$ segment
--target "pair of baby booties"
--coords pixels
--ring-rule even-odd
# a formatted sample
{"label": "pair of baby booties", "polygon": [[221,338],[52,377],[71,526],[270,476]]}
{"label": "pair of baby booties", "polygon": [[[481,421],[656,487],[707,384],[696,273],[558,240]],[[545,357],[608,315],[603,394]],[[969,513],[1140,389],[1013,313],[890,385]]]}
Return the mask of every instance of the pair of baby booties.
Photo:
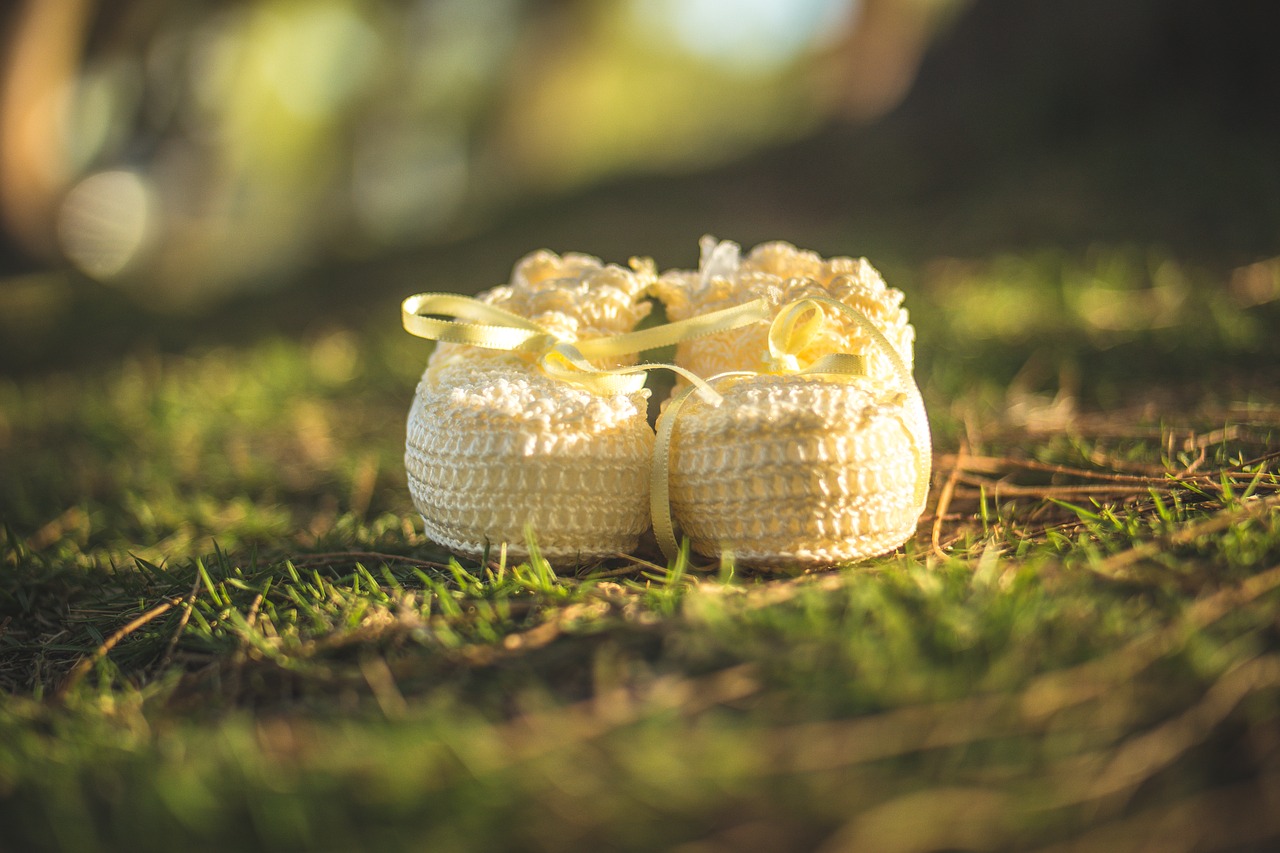
{"label": "pair of baby booties", "polygon": [[[914,335],[902,298],[865,259],[822,258],[783,242],[765,243],[743,257],[737,245],[704,237],[699,270],[657,273],[651,262],[633,260],[629,270],[582,254],[533,253],[516,264],[510,283],[479,294],[478,302],[529,320],[556,341],[583,343],[631,332],[646,317],[656,296],[674,327],[737,310],[759,310],[760,321],[681,339],[674,360],[683,373],[655,431],[647,419],[648,388],[610,392],[551,373],[538,349],[473,346],[411,327],[410,300],[405,303],[406,329],[440,340],[427,363],[408,418],[405,462],[410,490],[429,539],[472,558],[506,543],[509,556],[527,555],[526,530],[533,529],[540,552],[553,563],[571,563],[632,552],[651,525],[669,552],[671,519],[696,552],[712,557],[728,552],[740,565],[818,567],[866,559],[896,549],[913,535],[926,500],[931,458],[928,422],[911,370]],[[635,362],[634,357],[593,358],[589,367],[606,372]]]}

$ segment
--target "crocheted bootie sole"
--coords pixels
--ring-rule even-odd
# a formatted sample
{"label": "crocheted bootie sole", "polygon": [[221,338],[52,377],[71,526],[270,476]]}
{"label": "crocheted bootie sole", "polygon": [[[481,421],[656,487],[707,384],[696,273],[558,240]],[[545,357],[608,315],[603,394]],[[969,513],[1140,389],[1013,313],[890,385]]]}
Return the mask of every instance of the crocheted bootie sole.
{"label": "crocheted bootie sole", "polygon": [[739,563],[765,568],[776,566],[826,566],[865,559],[894,550],[914,535],[920,511],[921,442],[912,436],[920,431],[902,394],[861,380],[827,381],[808,377],[760,375],[719,386],[725,400],[717,407],[691,397],[680,415],[671,443],[670,503],[672,512],[695,550],[710,557],[729,552]]}
{"label": "crocheted bootie sole", "polygon": [[647,494],[654,437],[645,417],[647,393],[603,396],[538,375],[529,365],[495,365],[455,371],[420,383],[408,418],[405,460],[410,491],[429,538],[471,558],[506,543],[510,556],[527,556],[526,529],[534,530],[540,552],[556,564],[632,551],[649,525]]}

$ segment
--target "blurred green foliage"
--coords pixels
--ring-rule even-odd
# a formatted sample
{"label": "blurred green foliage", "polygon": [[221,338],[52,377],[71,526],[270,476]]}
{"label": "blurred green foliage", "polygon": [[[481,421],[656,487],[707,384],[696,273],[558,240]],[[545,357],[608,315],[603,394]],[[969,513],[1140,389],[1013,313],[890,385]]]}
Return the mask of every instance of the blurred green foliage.
{"label": "blurred green foliage", "polygon": [[834,107],[821,79],[831,54],[858,17],[854,0],[662,3],[640,0],[608,4],[514,0],[264,0],[235,3],[76,0],[63,15],[31,2],[11,12],[16,58],[5,75],[17,93],[0,119],[0,166],[7,174],[48,173],[44,181],[20,181],[0,196],[16,234],[44,253],[56,236],[57,250],[85,275],[142,288],[149,297],[182,306],[294,274],[309,265],[362,258],[467,232],[514,203],[625,172],[691,168],[809,132]]}

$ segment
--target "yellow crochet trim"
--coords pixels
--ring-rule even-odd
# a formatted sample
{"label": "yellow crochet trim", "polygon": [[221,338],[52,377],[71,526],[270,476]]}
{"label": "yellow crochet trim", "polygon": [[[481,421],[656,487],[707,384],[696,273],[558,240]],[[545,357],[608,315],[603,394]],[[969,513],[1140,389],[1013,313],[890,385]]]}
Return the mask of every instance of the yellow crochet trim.
{"label": "yellow crochet trim", "polygon": [[[803,368],[797,356],[821,331],[824,321],[822,306],[834,307],[862,328],[888,359],[902,388],[923,409],[920,393],[902,357],[884,334],[860,311],[828,297],[814,296],[797,300],[783,307],[769,328],[768,339],[771,370],[764,375],[821,375],[866,376],[866,361],[861,355],[842,353],[824,355]],[[670,463],[671,443],[679,411],[694,388],[689,388],[671,400],[658,423],[650,488],[650,509],[655,537],[666,559],[673,560],[678,552],[677,537],[670,504]],[[918,507],[924,507],[931,477],[931,459],[913,430],[908,429],[916,462],[915,501]],[[719,374],[707,380],[708,386],[730,378],[763,375],[753,371],[733,371]]]}

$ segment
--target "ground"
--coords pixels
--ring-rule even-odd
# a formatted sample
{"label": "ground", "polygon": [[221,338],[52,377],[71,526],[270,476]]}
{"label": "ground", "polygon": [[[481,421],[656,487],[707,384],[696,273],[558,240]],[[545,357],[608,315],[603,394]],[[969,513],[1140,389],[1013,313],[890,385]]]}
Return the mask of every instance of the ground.
{"label": "ground", "polygon": [[[919,334],[919,369],[936,441],[934,488],[917,537],[900,552],[826,573],[764,574],[694,559],[665,565],[653,550],[556,573],[541,561],[453,561],[416,530],[401,465],[404,415],[426,348],[398,330],[389,284],[378,290],[375,309],[219,342],[195,319],[175,319],[137,347],[97,338],[60,369],[26,369],[0,383],[3,537],[0,565],[0,800],[5,849],[469,849],[900,850],[1068,847],[1127,849],[1158,838],[1160,849],[1261,849],[1280,837],[1272,793],[1280,772],[1280,476],[1280,405],[1275,336],[1280,265],[1207,264],[1155,248],[1100,244],[1087,249],[1024,249],[977,258],[889,259],[885,274],[906,292]],[[73,282],[65,299],[117,299]],[[260,297],[266,314],[289,297]]]}

